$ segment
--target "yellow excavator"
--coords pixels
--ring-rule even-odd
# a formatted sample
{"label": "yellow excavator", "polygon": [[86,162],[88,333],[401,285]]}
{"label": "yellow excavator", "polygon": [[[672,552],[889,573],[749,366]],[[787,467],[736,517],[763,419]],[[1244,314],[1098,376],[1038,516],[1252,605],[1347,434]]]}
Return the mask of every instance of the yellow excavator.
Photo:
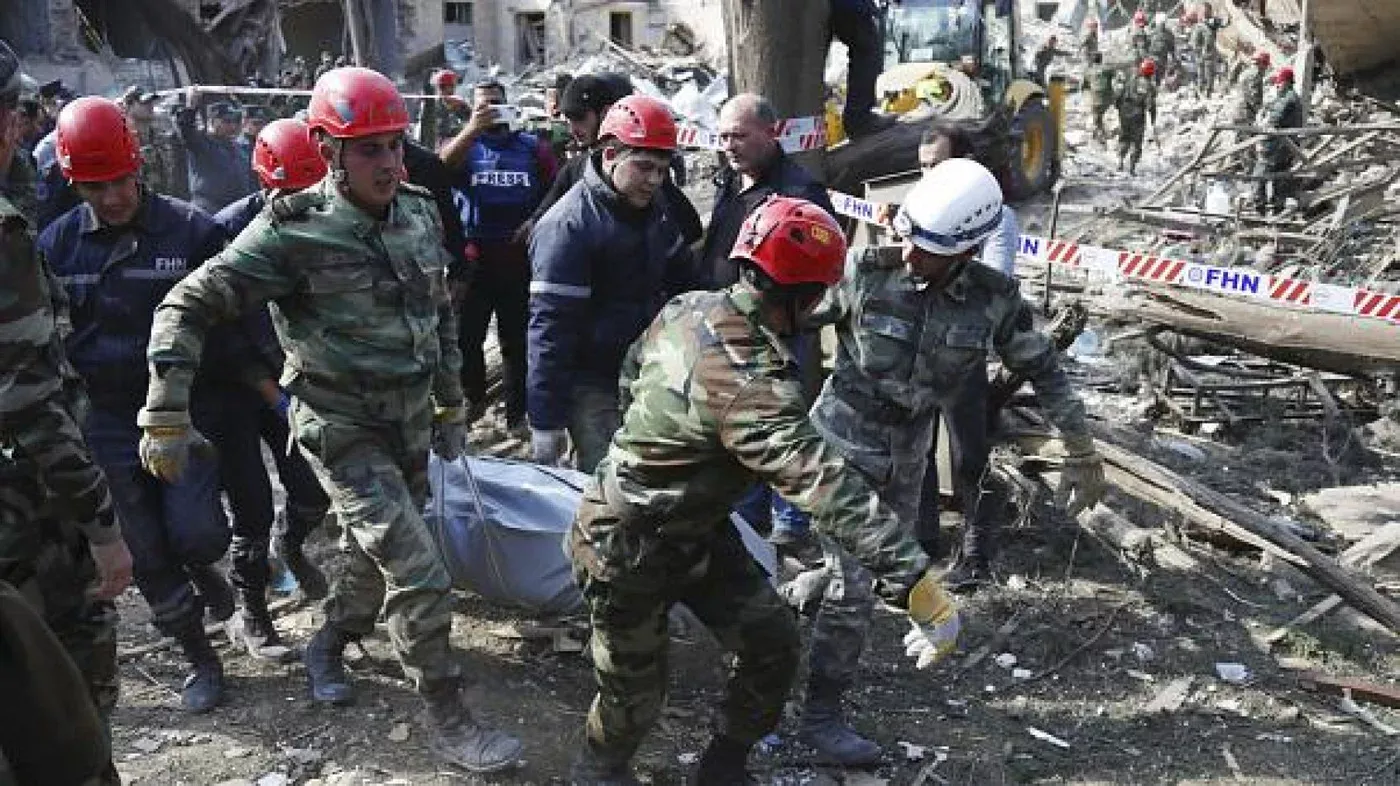
{"label": "yellow excavator", "polygon": [[1006,122],[985,124],[1005,135],[1005,167],[1001,175],[1012,199],[1019,200],[1050,189],[1058,176],[1063,143],[1064,91],[1058,80],[1044,87],[1023,75],[1020,54],[1021,31],[1018,4],[1015,0],[906,0],[889,2],[882,24],[886,67],[877,82],[877,94],[885,98],[884,108],[897,114],[934,113],[953,120],[986,121],[999,112]]}

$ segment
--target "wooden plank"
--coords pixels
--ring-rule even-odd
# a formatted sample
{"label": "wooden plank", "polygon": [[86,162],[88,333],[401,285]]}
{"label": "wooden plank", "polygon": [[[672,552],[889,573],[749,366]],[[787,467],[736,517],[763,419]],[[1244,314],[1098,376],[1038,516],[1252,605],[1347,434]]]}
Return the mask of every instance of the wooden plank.
{"label": "wooden plank", "polygon": [[1400,708],[1400,687],[1349,678],[1337,677],[1314,671],[1304,671],[1295,676],[1301,687],[1330,695],[1345,696],[1349,690],[1352,698],[1394,708]]}
{"label": "wooden plank", "polygon": [[[1386,558],[1400,547],[1400,522],[1391,522],[1352,545],[1340,555],[1338,560],[1341,564],[1356,567],[1368,567]],[[1272,645],[1286,637],[1291,631],[1320,619],[1342,604],[1342,598],[1334,593],[1264,637],[1265,642]]]}

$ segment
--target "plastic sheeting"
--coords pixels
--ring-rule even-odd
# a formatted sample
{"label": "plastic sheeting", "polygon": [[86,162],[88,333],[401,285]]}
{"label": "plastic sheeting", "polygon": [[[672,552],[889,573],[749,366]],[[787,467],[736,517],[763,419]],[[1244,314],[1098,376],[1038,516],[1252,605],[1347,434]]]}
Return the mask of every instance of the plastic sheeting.
{"label": "plastic sheeting", "polygon": [[[455,587],[472,591],[492,602],[523,608],[542,614],[566,614],[581,611],[582,601],[562,542],[573,521],[588,475],[573,470],[485,457],[446,462],[432,455],[428,472],[433,493],[424,516],[438,543]],[[776,575],[776,555],[771,545],[738,516],[730,516],[749,551],[770,576]]]}

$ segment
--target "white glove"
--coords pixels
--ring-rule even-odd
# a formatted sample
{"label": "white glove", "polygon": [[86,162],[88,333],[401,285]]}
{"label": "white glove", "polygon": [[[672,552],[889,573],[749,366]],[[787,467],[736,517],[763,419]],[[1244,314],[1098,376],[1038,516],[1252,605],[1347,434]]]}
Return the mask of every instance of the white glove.
{"label": "white glove", "polygon": [[564,466],[568,448],[568,440],[567,433],[564,429],[552,430],[542,430],[531,428],[531,450],[532,460],[536,463],[551,466]]}
{"label": "white glove", "polygon": [[906,655],[916,659],[916,668],[924,669],[953,651],[960,631],[960,618],[956,611],[950,618],[940,623],[911,623],[912,627],[903,640],[906,647]]}

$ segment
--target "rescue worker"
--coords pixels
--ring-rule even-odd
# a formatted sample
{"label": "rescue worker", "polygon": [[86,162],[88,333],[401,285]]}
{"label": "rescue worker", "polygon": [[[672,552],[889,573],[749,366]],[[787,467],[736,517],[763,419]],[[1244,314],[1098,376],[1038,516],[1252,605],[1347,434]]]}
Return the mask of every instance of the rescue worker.
{"label": "rescue worker", "polygon": [[445,144],[457,136],[470,117],[471,109],[463,99],[456,95],[458,75],[450,69],[440,69],[431,74],[430,83],[439,100],[435,106],[434,141],[429,147]]}
{"label": "rescue worker", "polygon": [[[561,167],[530,221],[531,228],[537,224],[544,214],[583,178],[591,155],[599,148],[601,141],[599,131],[602,121],[614,103],[633,93],[633,87],[629,78],[622,74],[606,73],[597,75],[586,74],[574,79],[564,88],[561,98],[561,109],[579,152]],[[672,177],[668,177],[662,188],[669,214],[679,225],[687,243],[692,244],[700,240],[704,231],[703,223],[693,204]]]}
{"label": "rescue worker", "polygon": [[[84,434],[111,488],[122,530],[133,557],[135,583],[148,604],[156,629],[178,642],[190,667],[181,695],[182,706],[190,712],[207,712],[221,700],[225,688],[222,666],[204,631],[205,608],[217,619],[227,619],[233,612],[233,592],[215,566],[229,545],[230,533],[219,499],[219,471],[206,442],[193,447],[185,476],[163,482],[144,473],[141,464],[162,449],[142,436],[135,419],[147,382],[143,359],[155,304],[186,274],[220,248],[223,235],[208,215],[188,204],[148,191],[139,181],[140,155],[129,124],[116,103],[100,97],[85,97],[68,104],[59,116],[57,149],[61,168],[85,203],[58,218],[39,237],[39,248],[64,288],[71,307],[72,333],[66,337],[67,355],[87,386],[93,408],[83,424]],[[193,408],[200,421],[212,415],[214,384],[202,373]]]}
{"label": "rescue worker", "polygon": [[590,473],[604,454],[618,424],[619,410],[617,379],[624,354],[669,297],[692,287],[693,256],[661,192],[677,142],[677,128],[668,106],[655,98],[632,94],[613,104],[600,127],[601,148],[590,154],[582,180],[546,213],[530,238],[531,263],[528,382],[528,403],[533,461],[547,465],[563,462],[571,437],[579,469]]}
{"label": "rescue worker", "polygon": [[[244,316],[244,322],[251,322],[260,361],[256,389],[261,398],[242,408],[236,426],[247,433],[238,435],[239,443],[262,467],[261,444],[268,445],[287,496],[275,549],[307,599],[322,600],[328,593],[328,580],[303,552],[304,541],[326,516],[330,502],[303,454],[292,446],[288,424],[289,396],[277,384],[286,362],[266,308]],[[261,128],[252,153],[252,166],[264,189],[228,206],[214,217],[229,239],[236,237],[276,196],[293,194],[317,184],[329,171],[305,123],[292,119],[278,119]],[[271,487],[266,474],[250,474],[249,483],[256,483],[260,509],[256,525],[239,532],[236,521],[232,550],[233,580],[240,592],[243,608],[241,631],[244,645],[254,657],[281,660],[290,655],[272,621],[266,602],[273,515]],[[226,464],[231,459],[226,448],[220,456]]]}
{"label": "rescue worker", "polygon": [[1042,85],[1047,85],[1047,70],[1055,57],[1069,54],[1058,49],[1058,37],[1051,34],[1035,52],[1033,56],[1033,70],[1036,83]]}
{"label": "rescue worker", "polygon": [[1078,53],[1087,61],[1093,61],[1094,57],[1101,54],[1100,41],[1099,22],[1097,18],[1089,18],[1085,24],[1085,33],[1079,42]]}
{"label": "rescue worker", "polygon": [[1214,17],[1212,7],[1208,2],[1201,5],[1200,18],[1191,28],[1189,42],[1196,56],[1197,93],[1210,98],[1220,67],[1220,58],[1216,42],[1218,31],[1225,26],[1224,22]]}
{"label": "rescue worker", "polygon": [[142,160],[141,178],[146,187],[158,193],[184,200],[189,200],[188,175],[185,158],[179,137],[169,125],[169,119],[156,115],[154,107],[159,97],[132,85],[123,98],[125,112],[137,132]]}
{"label": "rescue worker", "polygon": [[591,616],[593,661],[599,690],[587,717],[584,746],[570,773],[572,784],[636,784],[627,764],[662,709],[666,685],[667,612],[673,604],[684,603],[736,657],[713,737],[700,760],[695,784],[752,784],[745,767],[751,746],[777,726],[799,659],[797,630],[790,611],[745,550],[727,516],[736,499],[756,481],[770,483],[879,577],[883,599],[908,611],[913,627],[904,641],[921,669],[952,650],[960,624],[954,603],[928,568],[928,559],[857,471],[813,429],[784,338],[797,332],[826,290],[840,280],[845,244],[839,224],[819,207],[799,199],[774,196],[751,214],[733,251],[743,266],[740,282],[718,292],[691,292],[671,301],[631,349],[622,370],[623,423],[586,489],[566,545]]}
{"label": "rescue worker", "polygon": [[189,445],[199,438],[187,412],[189,384],[211,325],[272,300],[276,327],[289,359],[281,381],[292,397],[291,420],[298,446],[306,453],[345,530],[349,560],[326,601],[326,622],[307,645],[304,656],[314,700],[339,705],[354,699],[342,657],[346,644],[371,633],[383,606],[393,647],[410,682],[424,701],[431,748],[452,764],[479,773],[513,767],[522,748],[518,740],[476,722],[460,696],[461,676],[449,642],[452,600],[447,570],[420,513],[426,503],[428,448],[449,462],[460,456],[467,441],[455,321],[446,287],[440,220],[427,192],[401,183],[403,134],[410,120],[402,97],[386,77],[368,69],[349,67],[327,71],[314,88],[307,120],[331,173],[314,188],[274,200],[227,248],[175,288],[157,308],[149,351],[151,382],[139,423],[161,450],[149,454],[147,465],[157,475],[176,478],[188,469]]}
{"label": "rescue worker", "polygon": [[1108,137],[1104,122],[1104,115],[1115,104],[1117,69],[1104,65],[1102,53],[1095,53],[1090,60],[1090,67],[1086,79],[1089,87],[1094,128],[1093,137],[1096,141],[1107,142]]}
{"label": "rescue worker", "polygon": [[1175,36],[1169,26],[1167,15],[1163,13],[1158,13],[1150,32],[1150,39],[1148,47],[1149,56],[1155,61],[1156,65],[1152,78],[1154,85],[1158,85],[1167,74],[1176,68],[1179,62]]}
{"label": "rescue worker", "polygon": [[189,185],[193,204],[212,215],[228,205],[255,191],[256,187],[248,160],[235,142],[243,116],[237,106],[226,102],[217,102],[208,107],[209,131],[197,128],[196,107],[192,105],[180,108],[176,114],[176,123],[186,152]]}
{"label": "rescue worker", "polygon": [[1230,121],[1236,125],[1253,125],[1263,106],[1264,83],[1271,64],[1271,57],[1267,50],[1260,49],[1254,55],[1248,68],[1241,74],[1232,106]]}
{"label": "rescue worker", "polygon": [[1140,62],[1150,55],[1150,36],[1147,30],[1147,17],[1145,11],[1140,8],[1132,16],[1130,40],[1134,62]]}
{"label": "rescue worker", "polygon": [[[1260,213],[1279,213],[1284,207],[1288,198],[1294,195],[1296,184],[1293,178],[1284,176],[1294,162],[1294,146],[1282,137],[1269,136],[1259,142],[1259,153],[1253,173],[1256,177],[1255,204]],[[1271,80],[1276,92],[1265,109],[1263,128],[1283,130],[1302,127],[1304,123],[1304,107],[1294,87],[1295,76],[1292,67],[1282,67]]]}
{"label": "rescue worker", "polygon": [[507,429],[519,429],[525,425],[526,405],[527,327],[529,312],[531,265],[526,246],[530,229],[527,222],[559,168],[548,142],[499,120],[495,107],[506,103],[505,87],[496,81],[485,81],[474,86],[472,118],[463,129],[442,147],[439,157],[454,174],[454,192],[467,241],[466,256],[475,264],[475,272],[460,309],[463,388],[469,403],[469,420],[486,408],[486,367],[484,347],[493,314],[504,365],[504,400]]}
{"label": "rescue worker", "polygon": [[[102,721],[109,721],[118,696],[114,599],[131,581],[132,561],[116,518],[109,486],[82,436],[78,421],[87,405],[76,373],[65,358],[60,332],[68,317],[61,289],[37,253],[31,228],[32,216],[23,214],[7,195],[24,184],[7,179],[0,183],[0,291],[7,293],[0,308],[0,581],[12,584],[51,629],[77,668],[87,695]],[[0,138],[16,121],[21,76],[18,59],[5,41],[0,38]],[[101,784],[120,783],[109,759]],[[8,161],[0,160],[0,171],[9,170]]]}
{"label": "rescue worker", "polygon": [[1151,58],[1147,58],[1139,64],[1138,73],[1127,82],[1117,96],[1115,105],[1119,116],[1119,170],[1123,171],[1125,160],[1129,174],[1135,174],[1136,165],[1141,158],[1144,134],[1148,123],[1152,125],[1155,140],[1156,95],[1155,78],[1159,65]]}
{"label": "rescue worker", "polygon": [[830,0],[829,33],[828,40],[834,38],[847,46],[848,54],[848,69],[845,104],[842,113],[842,121],[846,134],[853,139],[872,134],[890,127],[897,121],[894,117],[876,113],[876,82],[883,66],[883,45],[880,38],[879,10],[873,0]]}

